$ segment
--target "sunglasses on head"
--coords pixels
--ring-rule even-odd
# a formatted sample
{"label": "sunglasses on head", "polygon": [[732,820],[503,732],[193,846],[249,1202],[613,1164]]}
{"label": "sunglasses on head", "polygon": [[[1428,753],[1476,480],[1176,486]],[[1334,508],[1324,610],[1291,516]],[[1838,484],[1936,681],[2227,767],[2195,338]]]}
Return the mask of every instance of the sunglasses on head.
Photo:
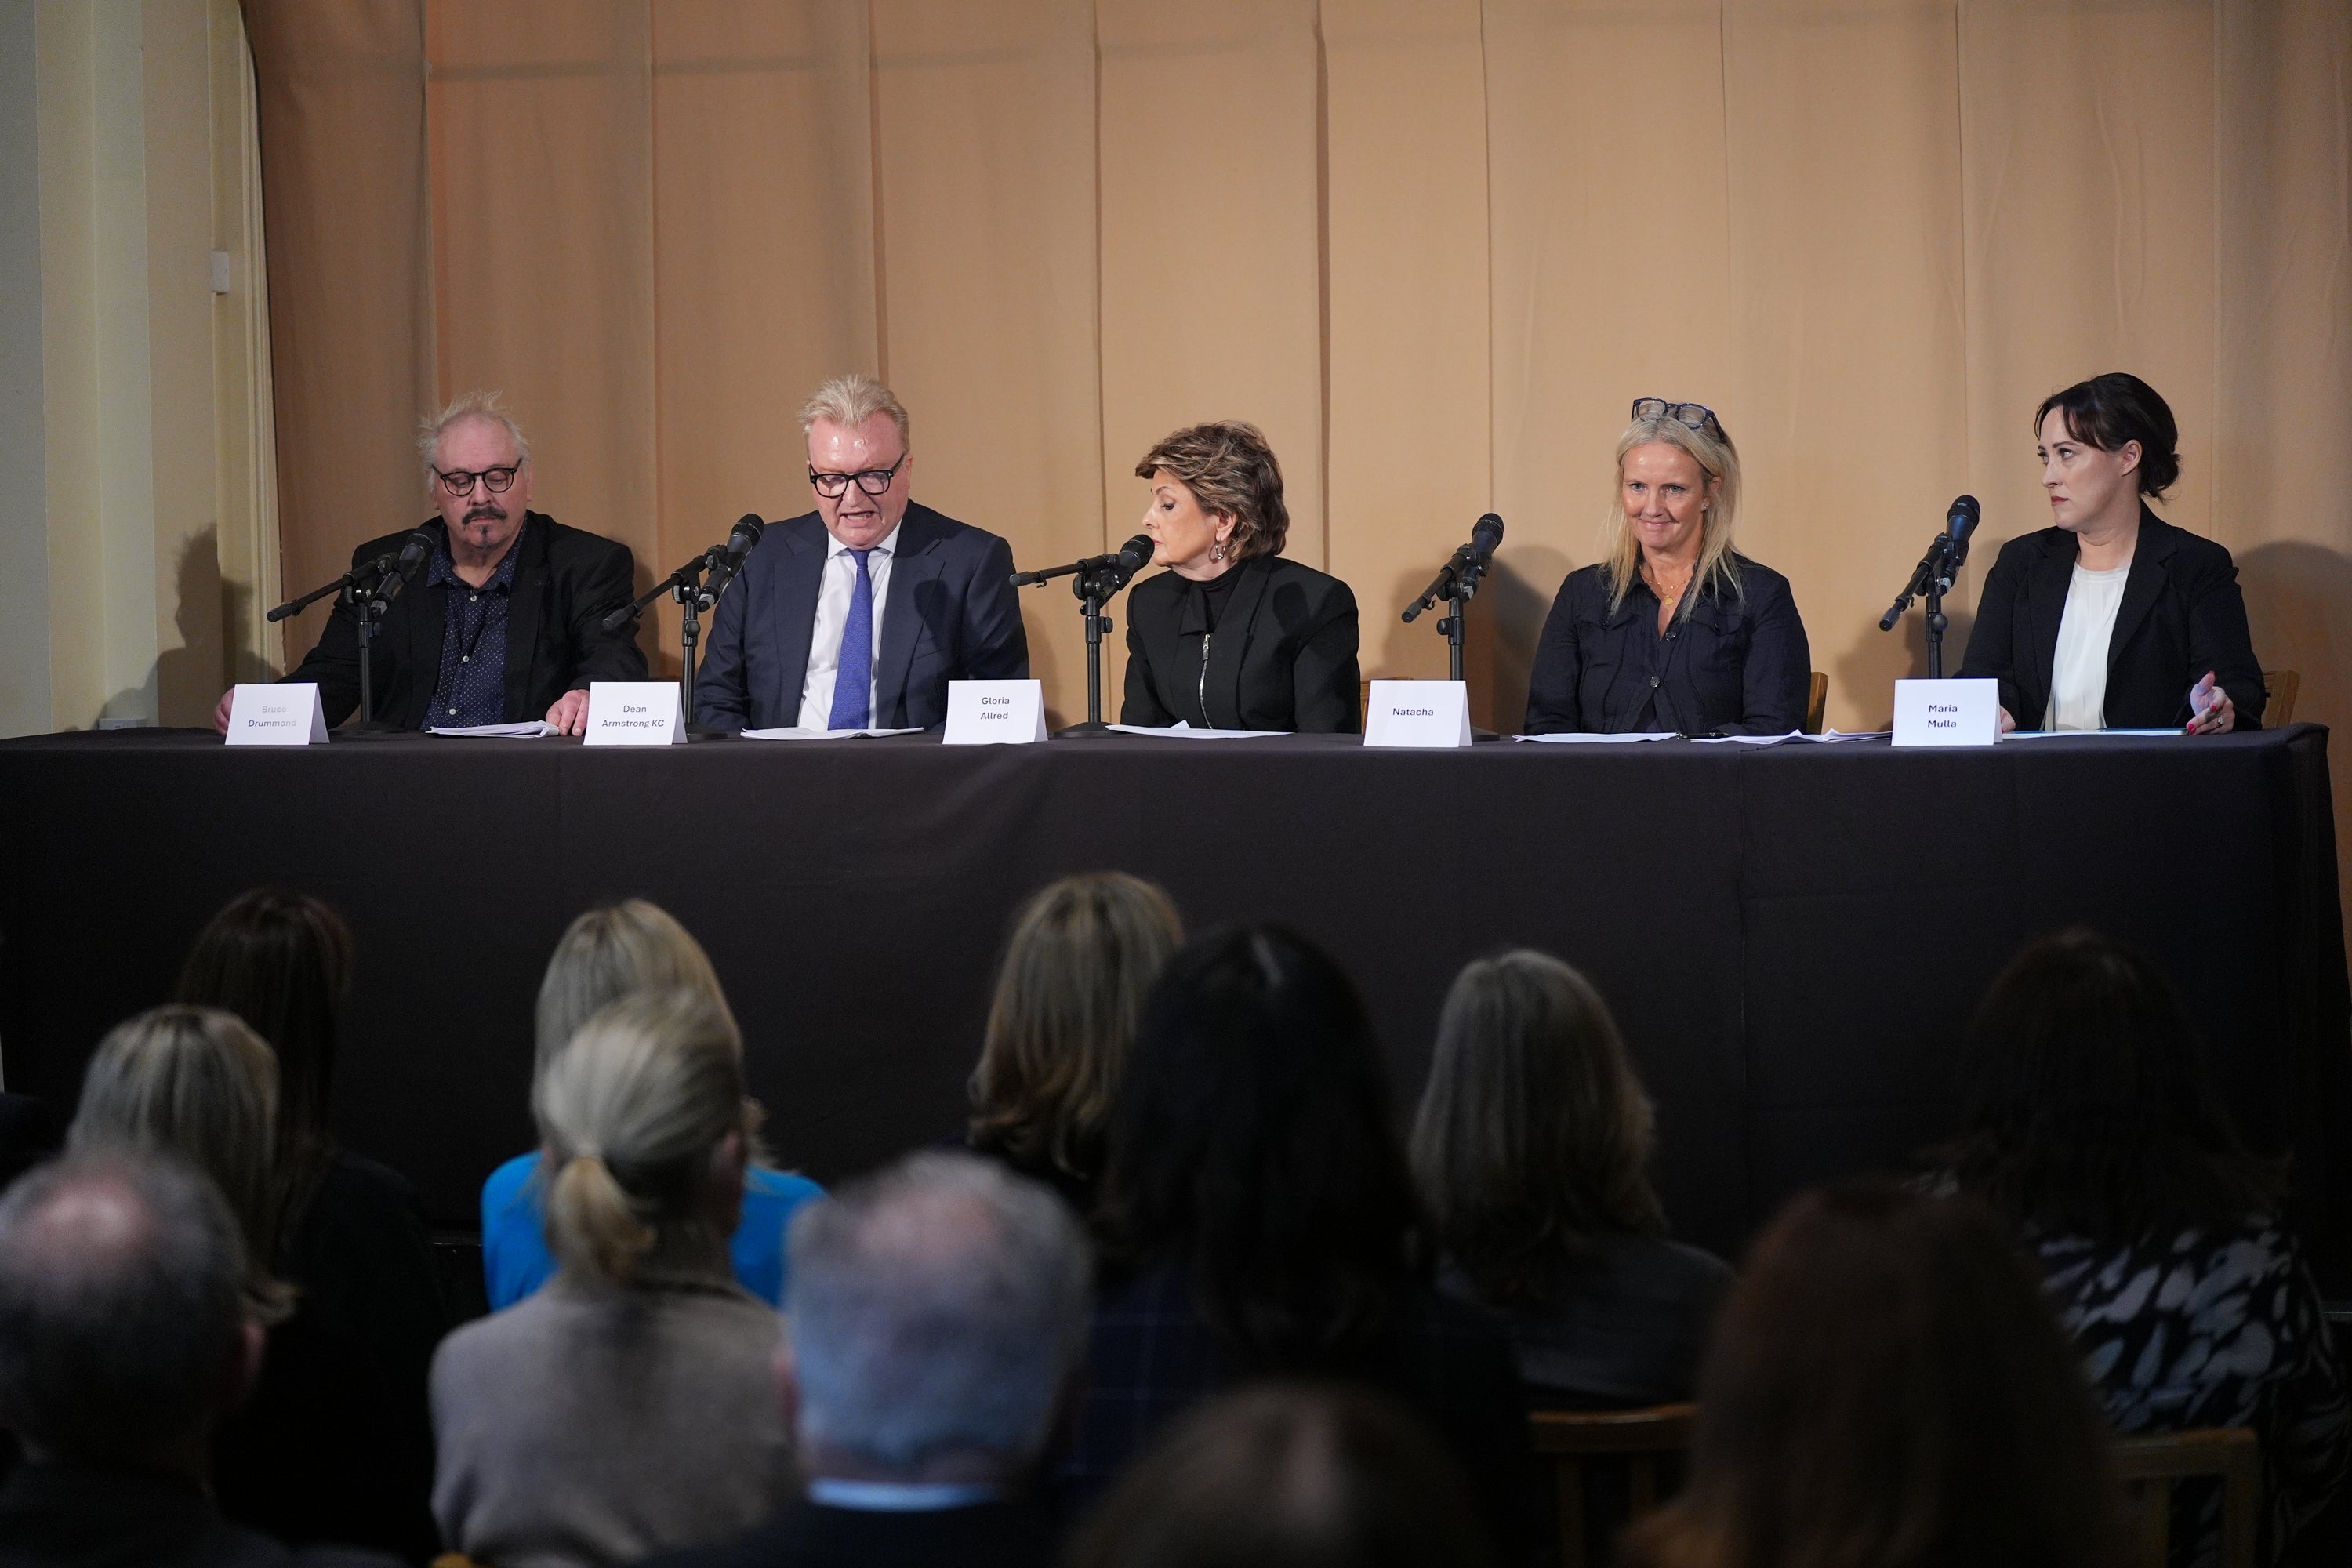
{"label": "sunglasses on head", "polygon": [[1631,416],[1637,421],[1652,421],[1663,418],[1671,418],[1719,441],[1728,441],[1713,410],[1699,404],[1688,402],[1676,403],[1656,397],[1643,397],[1633,401]]}

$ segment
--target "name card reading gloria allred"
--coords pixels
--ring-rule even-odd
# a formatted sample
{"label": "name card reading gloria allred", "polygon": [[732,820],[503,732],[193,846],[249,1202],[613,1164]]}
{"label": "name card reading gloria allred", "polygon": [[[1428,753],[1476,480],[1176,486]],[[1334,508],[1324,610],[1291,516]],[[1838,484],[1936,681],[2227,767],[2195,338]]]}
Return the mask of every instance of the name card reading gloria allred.
{"label": "name card reading gloria allred", "polygon": [[1047,740],[1042,697],[1042,681],[1033,679],[951,680],[949,685],[948,708],[943,744],[1029,743]]}
{"label": "name card reading gloria allred", "polygon": [[688,739],[680,717],[680,688],[670,681],[634,682],[592,682],[583,743],[589,745],[658,746],[686,743]]}
{"label": "name card reading gloria allred", "polygon": [[1473,743],[1467,711],[1465,683],[1450,680],[1374,679],[1370,685],[1363,744],[1373,746],[1423,748],[1467,747]]}
{"label": "name card reading gloria allred", "polygon": [[272,684],[238,684],[234,689],[226,743],[232,745],[297,746],[327,742],[328,738],[316,683]]}
{"label": "name card reading gloria allred", "polygon": [[1893,744],[1897,747],[1990,746],[1998,740],[1999,681],[1991,679],[1899,679],[1895,682]]}

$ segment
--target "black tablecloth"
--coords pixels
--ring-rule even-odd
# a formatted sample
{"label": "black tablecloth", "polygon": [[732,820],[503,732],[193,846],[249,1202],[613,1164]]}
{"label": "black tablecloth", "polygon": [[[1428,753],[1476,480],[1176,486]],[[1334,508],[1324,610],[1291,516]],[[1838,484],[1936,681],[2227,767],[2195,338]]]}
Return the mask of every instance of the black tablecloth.
{"label": "black tablecloth", "polygon": [[2077,921],[2150,951],[2184,986],[2210,1042],[2218,1080],[2252,1142],[2293,1153],[2309,1234],[2326,1245],[2352,1214],[2352,1057],[2324,731],[2200,740],[2078,739],[1935,752],[1853,744],[1482,745],[1465,752],[1373,752],[1341,737],[1181,742],[1140,738],[951,749],[931,737],[587,751],[574,742],[350,736],[309,750],[229,750],[208,733],[132,731],[0,742],[0,1042],[7,1085],[68,1106],[90,1047],[110,1024],[164,997],[186,946],[209,914],[242,889],[270,882],[318,893],[349,918],[360,955],[336,1096],[344,1137],[416,1178],[437,1224],[470,1226],[480,1178],[533,1141],[527,1105],[533,997],[544,961],[568,921],[593,902],[640,893],[674,910],[708,947],[746,1031],[751,1077],[779,1159],[828,1180],[958,1133],[996,959],[1017,902],[1055,875],[1118,867],[1162,882],[1192,925],[1281,920],[1334,950],[1368,994],[1405,1097],[1420,1084],[1444,988],[1463,962],[1512,944],[1554,952],[1586,970],[1611,1003],[1660,1111],[1660,1190],[1680,1235],[1728,1252],[1798,1184],[1896,1162],[1949,1127],[1955,1041],[1990,977],[2027,940]]}

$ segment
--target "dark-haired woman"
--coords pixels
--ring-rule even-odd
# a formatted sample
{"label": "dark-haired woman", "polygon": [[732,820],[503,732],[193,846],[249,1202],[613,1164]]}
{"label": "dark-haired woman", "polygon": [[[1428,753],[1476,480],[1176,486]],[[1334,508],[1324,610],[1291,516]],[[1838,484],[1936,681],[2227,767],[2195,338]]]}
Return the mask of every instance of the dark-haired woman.
{"label": "dark-haired woman", "polygon": [[[1949,1184],[1983,1197],[2019,1225],[2115,1427],[2128,1434],[2229,1426],[2257,1430],[2271,1495],[2270,1538],[2273,1552],[2323,1504],[2352,1458],[2352,1415],[2316,1286],[2295,1240],[2280,1223],[2278,1173],[2248,1153],[2198,1066],[2196,1037],[2178,993],[2146,960],[2095,934],[2076,931],[2030,947],[1996,981],[1972,1024],[1964,1052],[1964,1131],[1935,1160]],[[2175,1542],[2215,1540],[2219,1492],[2188,1486],[2177,1493]]]}
{"label": "dark-haired woman", "polygon": [[1168,963],[1148,1001],[1114,1113],[1101,1208],[1106,1268],[1094,1318],[1089,1383],[1060,1472],[1066,1503],[1081,1504],[1127,1465],[1169,1420],[1228,1384],[1271,1374],[1359,1382],[1386,1391],[1416,1413],[1463,1468],[1507,1561],[1520,1561],[1532,1532],[1525,1414],[1503,1329],[1486,1314],[1439,1295],[1418,1263],[1417,1205],[1371,1022],[1354,987],[1329,958],[1300,938],[1270,927],[1223,931],[1191,942]]}
{"label": "dark-haired woman", "polygon": [[1360,730],[1358,608],[1346,583],[1283,555],[1288,521],[1279,465],[1261,432],[1249,424],[1228,420],[1179,430],[1151,447],[1135,471],[1152,484],[1142,528],[1155,540],[1154,563],[1169,568],[1129,593],[1129,659],[1121,719],[1128,725],[1352,733]]}
{"label": "dark-haired woman", "polygon": [[2036,411],[2037,449],[2054,526],[2009,541],[1988,574],[1960,675],[2000,680],[2002,728],[2077,731],[2182,728],[2195,735],[2259,728],[2266,697],[2233,562],[2225,547],[2165,522],[2147,505],[2179,477],[2177,424],[2166,401],[2136,375],[2111,372],[2053,395]]}
{"label": "dark-haired woman", "polygon": [[1667,1238],[1664,1215],[1647,1176],[1654,1116],[1604,1003],[1581,974],[1558,959],[1524,950],[1470,963],[1456,979],[1441,1012],[1435,1053],[1412,1130],[1412,1158],[1447,1265],[1442,1286],[1505,1314],[1521,1376],[1542,1405],[1582,1408],[1630,1407],[1689,1400],[1708,1328],[1732,1274],[1718,1258]]}

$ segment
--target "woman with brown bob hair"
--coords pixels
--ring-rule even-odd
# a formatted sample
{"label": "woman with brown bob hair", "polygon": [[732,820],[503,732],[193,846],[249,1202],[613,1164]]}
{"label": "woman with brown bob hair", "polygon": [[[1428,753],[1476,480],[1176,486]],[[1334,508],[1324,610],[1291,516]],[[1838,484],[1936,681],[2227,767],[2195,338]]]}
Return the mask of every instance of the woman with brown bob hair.
{"label": "woman with brown bob hair", "polygon": [[1858,1564],[1937,1568],[2106,1568],[2122,1563],[2118,1487],[2102,1424],[2074,1355],[2000,1220],[1979,1203],[1885,1185],[1851,1185],[1799,1195],[1759,1237],[1725,1308],[1699,1384],[1687,1488],[1675,1504],[1634,1528],[1625,1559],[1639,1568],[1818,1568]]}
{"label": "woman with brown bob hair", "polygon": [[970,1084],[973,1109],[968,1143],[1023,1174],[1054,1186],[1081,1215],[1087,1215],[1103,1162],[1106,1129],[1146,994],[1182,938],[1181,921],[1166,893],[1150,882],[1121,872],[1099,872],[1062,879],[1033,896],[1018,915],[992,1002],[982,1056]]}
{"label": "woman with brown bob hair", "polygon": [[1279,465],[1260,430],[1245,422],[1222,421],[1182,428],[1153,446],[1135,469],[1152,487],[1142,527],[1155,542],[1154,562],[1169,570],[1139,584],[1129,595],[1128,668],[1122,721],[1130,725],[1352,733],[1360,730],[1358,618],[1352,592],[1339,579],[1282,556],[1288,523]]}

